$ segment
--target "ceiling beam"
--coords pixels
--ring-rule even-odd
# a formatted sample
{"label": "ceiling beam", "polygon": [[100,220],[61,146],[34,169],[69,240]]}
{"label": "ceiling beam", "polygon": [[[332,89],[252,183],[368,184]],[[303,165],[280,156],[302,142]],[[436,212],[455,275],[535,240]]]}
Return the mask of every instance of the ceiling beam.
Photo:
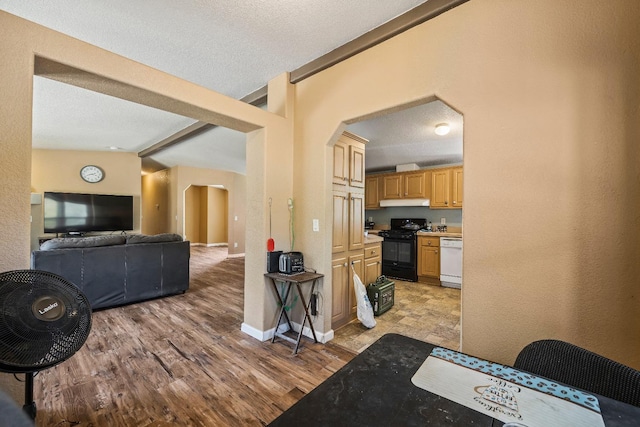
{"label": "ceiling beam", "polygon": [[[298,68],[290,73],[290,83],[295,84],[338,63],[410,29],[462,4],[470,0],[429,0],[424,3],[320,57]],[[216,127],[216,125],[198,121],[184,129],[162,140],[139,152],[138,156],[144,159],[165,149],[182,142],[201,133]],[[256,106],[265,104],[267,100],[267,86],[258,89],[240,100]]]}
{"label": "ceiling beam", "polygon": [[[148,157],[170,147],[185,141],[186,140],[218,126],[201,121],[197,121],[191,125],[169,136],[158,142],[139,152],[138,156],[142,158]],[[242,98],[241,101],[257,106],[265,104],[267,99],[267,87],[265,86],[257,90]]]}

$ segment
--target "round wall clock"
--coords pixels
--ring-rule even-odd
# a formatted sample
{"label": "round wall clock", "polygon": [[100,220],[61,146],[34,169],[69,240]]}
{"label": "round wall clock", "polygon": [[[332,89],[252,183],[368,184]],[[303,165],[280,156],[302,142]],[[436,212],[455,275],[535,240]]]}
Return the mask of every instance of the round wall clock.
{"label": "round wall clock", "polygon": [[82,167],[80,171],[80,175],[83,180],[89,183],[96,183],[102,181],[104,178],[104,171],[100,167],[93,165],[87,165]]}

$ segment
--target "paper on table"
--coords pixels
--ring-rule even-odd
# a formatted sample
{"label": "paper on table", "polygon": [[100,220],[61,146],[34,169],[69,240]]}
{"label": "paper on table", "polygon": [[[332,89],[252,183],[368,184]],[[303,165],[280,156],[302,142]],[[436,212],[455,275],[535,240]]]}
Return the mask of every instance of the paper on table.
{"label": "paper on table", "polygon": [[419,387],[504,422],[517,422],[528,427],[566,427],[583,426],[604,427],[597,398],[590,394],[553,383],[548,380],[505,366],[442,348],[435,348],[412,378],[412,383]]}

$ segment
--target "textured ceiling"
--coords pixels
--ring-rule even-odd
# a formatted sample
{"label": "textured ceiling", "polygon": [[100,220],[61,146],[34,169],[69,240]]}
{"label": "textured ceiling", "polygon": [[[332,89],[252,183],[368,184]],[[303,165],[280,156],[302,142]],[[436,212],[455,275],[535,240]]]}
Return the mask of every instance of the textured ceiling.
{"label": "textured ceiling", "polygon": [[[390,2],[359,0],[326,0],[322,1],[282,0],[275,2],[252,0],[217,1],[197,0],[178,2],[167,0],[115,0],[79,2],[75,0],[1,0],[0,9],[238,99],[262,87],[270,80],[283,72],[293,70],[424,2],[424,0],[397,0]],[[105,150],[114,145],[124,151],[137,152],[190,125],[195,120],[37,77],[34,81],[34,148]],[[167,166],[184,165],[244,172],[245,152],[244,135],[227,129],[214,128],[188,141],[154,155],[153,159]],[[404,150],[380,150],[381,159],[372,151],[366,161],[373,164],[398,163],[390,154]],[[377,138],[364,128],[362,134],[372,141],[371,150]],[[393,143],[397,143],[399,135],[408,138],[413,132],[396,133]],[[395,122],[403,120],[402,114],[396,114]],[[416,142],[402,140],[407,146]],[[385,144],[381,135],[377,144]]]}

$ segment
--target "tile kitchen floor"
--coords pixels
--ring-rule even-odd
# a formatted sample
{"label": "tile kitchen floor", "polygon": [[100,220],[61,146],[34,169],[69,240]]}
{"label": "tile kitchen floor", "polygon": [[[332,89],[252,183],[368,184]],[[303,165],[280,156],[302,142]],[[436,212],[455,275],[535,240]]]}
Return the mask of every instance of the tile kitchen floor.
{"label": "tile kitchen floor", "polygon": [[380,337],[387,333],[396,333],[404,335],[454,350],[459,350],[460,334],[460,290],[413,282],[409,282],[393,279],[395,283],[395,299],[394,306],[386,312],[376,318],[376,326],[370,330],[356,320],[335,331],[335,338],[330,342],[360,353]]}

